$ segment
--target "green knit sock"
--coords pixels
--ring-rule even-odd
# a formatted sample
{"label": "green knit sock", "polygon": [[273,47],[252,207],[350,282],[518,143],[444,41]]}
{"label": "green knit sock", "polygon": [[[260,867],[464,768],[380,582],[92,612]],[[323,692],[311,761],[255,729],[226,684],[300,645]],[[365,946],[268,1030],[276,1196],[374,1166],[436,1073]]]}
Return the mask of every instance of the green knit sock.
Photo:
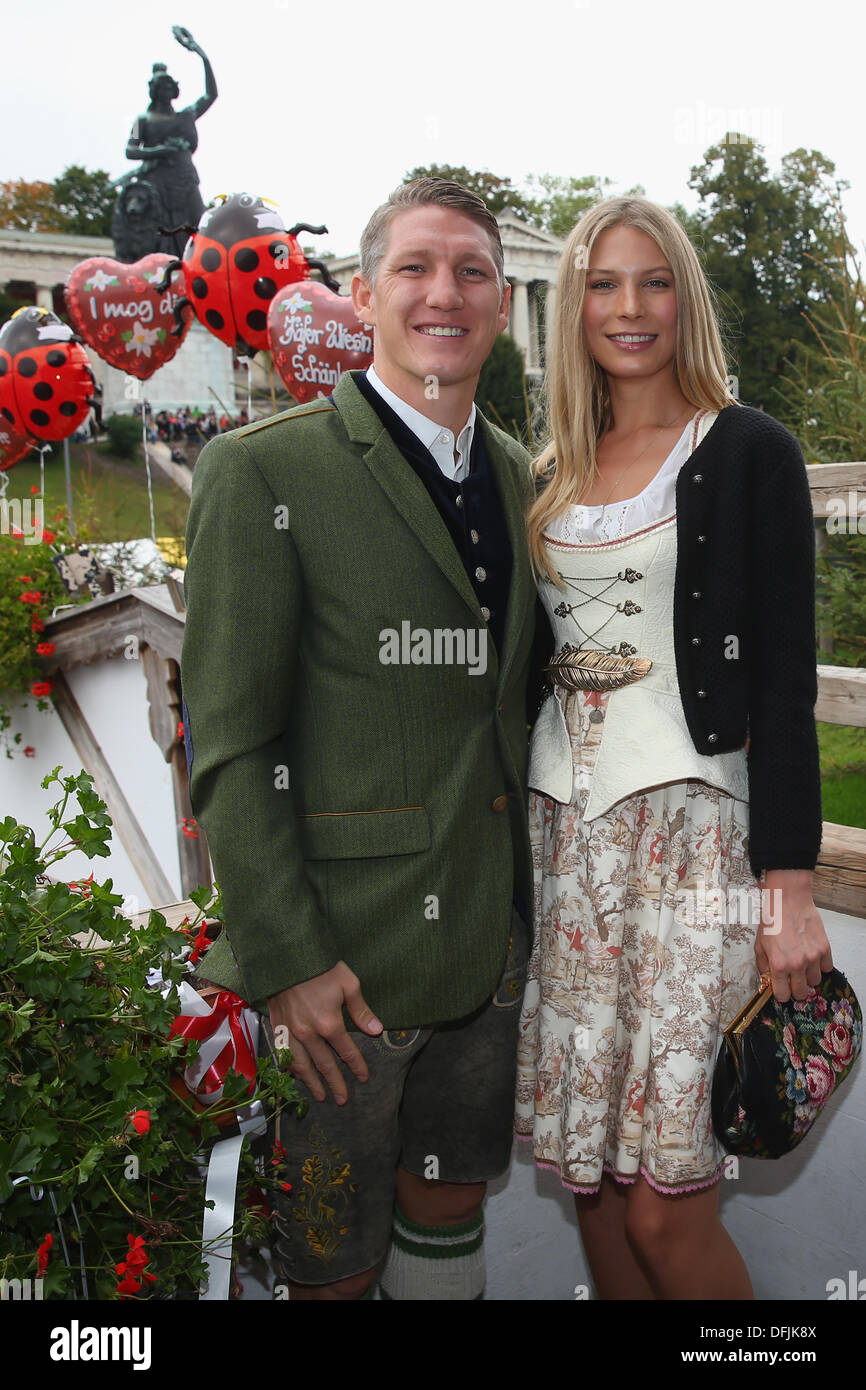
{"label": "green knit sock", "polygon": [[475,1300],[483,1298],[485,1275],[483,1214],[463,1225],[437,1228],[420,1226],[408,1220],[395,1205],[391,1245],[380,1283],[382,1300],[411,1301]]}

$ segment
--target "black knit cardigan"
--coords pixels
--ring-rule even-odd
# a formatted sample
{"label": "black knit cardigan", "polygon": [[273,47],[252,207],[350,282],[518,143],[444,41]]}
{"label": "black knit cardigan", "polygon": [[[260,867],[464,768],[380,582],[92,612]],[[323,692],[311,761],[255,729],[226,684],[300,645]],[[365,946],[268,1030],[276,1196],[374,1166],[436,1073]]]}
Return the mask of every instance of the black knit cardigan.
{"label": "black knit cardigan", "polygon": [[676,662],[684,713],[696,749],[709,756],[742,747],[749,735],[750,865],[757,876],[767,869],[812,869],[817,861],[822,831],[820,771],[814,708],[817,695],[815,616],[815,532],[805,463],[798,442],[787,429],[769,415],[750,407],[730,406],[722,410],[705,437],[682,468],[677,479],[677,561],[674,608]]}

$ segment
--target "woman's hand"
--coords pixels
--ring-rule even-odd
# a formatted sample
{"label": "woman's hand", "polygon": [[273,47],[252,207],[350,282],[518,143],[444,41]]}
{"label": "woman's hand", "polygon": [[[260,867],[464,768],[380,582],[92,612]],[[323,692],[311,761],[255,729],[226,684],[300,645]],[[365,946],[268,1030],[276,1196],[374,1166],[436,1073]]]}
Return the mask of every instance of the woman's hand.
{"label": "woman's hand", "polygon": [[822,973],[832,969],[832,956],[822,919],[814,904],[812,894],[812,870],[767,870],[763,886],[761,920],[755,947],[756,960],[761,973],[771,973],[775,997],[780,1002],[804,999],[811,988],[820,984]]}

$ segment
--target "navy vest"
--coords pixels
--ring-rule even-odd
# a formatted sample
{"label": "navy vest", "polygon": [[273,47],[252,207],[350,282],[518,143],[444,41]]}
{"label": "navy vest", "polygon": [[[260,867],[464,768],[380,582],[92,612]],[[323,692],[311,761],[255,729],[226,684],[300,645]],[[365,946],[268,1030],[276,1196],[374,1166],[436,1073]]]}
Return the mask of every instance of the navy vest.
{"label": "navy vest", "polygon": [[498,488],[492,471],[482,428],[477,417],[470,454],[468,475],[463,482],[454,482],[444,475],[430,452],[369,382],[364,372],[353,372],[352,377],[358,388],[379,417],[395,444],[423,483],[446,526],[487,620],[490,633],[498,653],[502,650],[512,567],[512,552]]}

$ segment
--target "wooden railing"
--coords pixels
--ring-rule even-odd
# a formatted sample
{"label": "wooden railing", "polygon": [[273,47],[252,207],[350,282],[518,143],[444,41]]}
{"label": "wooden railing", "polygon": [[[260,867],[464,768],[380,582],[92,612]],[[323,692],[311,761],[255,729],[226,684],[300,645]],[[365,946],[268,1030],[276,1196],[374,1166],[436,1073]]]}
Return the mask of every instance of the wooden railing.
{"label": "wooden railing", "polygon": [[[824,822],[821,852],[816,869],[814,898],[817,906],[866,918],[866,829]],[[866,542],[866,462],[834,463],[807,467],[815,519],[836,518],[847,534],[863,534]],[[817,721],[866,728],[866,669],[818,665],[818,699],[814,710]],[[826,539],[826,529],[822,528],[818,535]]]}

